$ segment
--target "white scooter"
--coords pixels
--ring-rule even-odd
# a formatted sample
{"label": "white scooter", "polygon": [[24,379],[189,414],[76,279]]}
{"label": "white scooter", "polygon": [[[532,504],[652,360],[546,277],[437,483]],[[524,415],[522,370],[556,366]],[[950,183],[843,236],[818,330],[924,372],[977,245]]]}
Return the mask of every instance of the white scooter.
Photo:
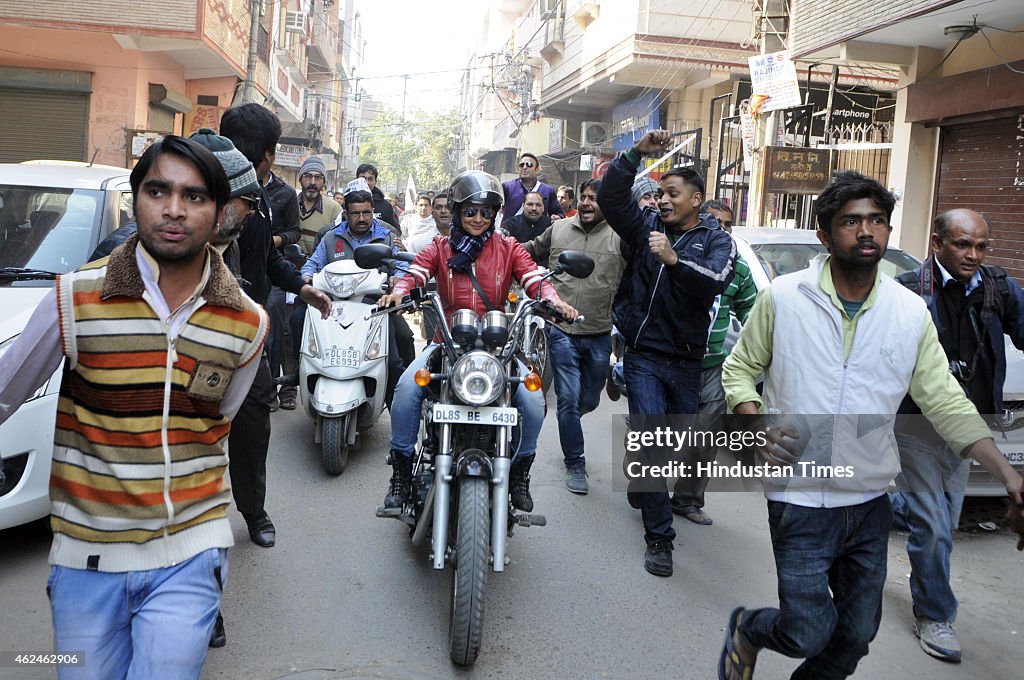
{"label": "white scooter", "polygon": [[346,466],[350,449],[357,443],[359,433],[375,424],[383,409],[388,375],[388,315],[380,315],[367,319],[368,313],[374,309],[374,303],[363,299],[368,295],[374,300],[384,291],[388,276],[381,271],[362,269],[354,260],[338,260],[326,266],[313,277],[312,285],[332,298],[332,311],[326,321],[315,308],[307,310],[300,349],[299,383],[305,409],[316,424],[315,441],[321,445],[323,465],[328,474],[340,475]]}

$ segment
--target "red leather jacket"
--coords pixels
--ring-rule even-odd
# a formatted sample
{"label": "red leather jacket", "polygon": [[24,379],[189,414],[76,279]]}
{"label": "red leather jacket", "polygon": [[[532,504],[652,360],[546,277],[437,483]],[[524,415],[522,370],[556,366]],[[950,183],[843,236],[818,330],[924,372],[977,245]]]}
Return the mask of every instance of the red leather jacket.
{"label": "red leather jacket", "polygon": [[[454,312],[459,309],[472,308],[481,316],[490,310],[477,292],[468,276],[461,272],[454,272],[449,269],[448,261],[453,255],[448,238],[437,236],[419,252],[414,262],[409,265],[410,275],[401,278],[393,289],[394,294],[405,295],[417,286],[424,286],[433,277],[437,282],[437,291],[442,301],[449,323]],[[487,241],[475,262],[475,276],[492,305],[503,310],[508,291],[513,283],[519,283],[531,297],[536,297],[536,285],[543,274],[524,247],[514,239],[496,232]],[[545,281],[542,285],[541,297],[552,302],[561,302],[552,284]]]}

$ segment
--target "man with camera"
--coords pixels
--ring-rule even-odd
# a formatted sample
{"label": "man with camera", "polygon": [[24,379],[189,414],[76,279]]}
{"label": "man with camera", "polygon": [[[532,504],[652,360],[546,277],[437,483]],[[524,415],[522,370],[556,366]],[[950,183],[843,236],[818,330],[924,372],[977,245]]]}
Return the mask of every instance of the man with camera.
{"label": "man with camera", "polygon": [[[1006,374],[1005,333],[1018,348],[1024,348],[1024,291],[998,266],[983,264],[990,244],[990,226],[983,215],[968,209],[954,209],[936,216],[931,241],[932,253],[917,271],[904,273],[896,280],[925,299],[953,374],[980,414],[1002,414],[1003,385]],[[971,464],[949,449],[932,428],[917,426],[897,435],[902,471],[897,478],[898,493],[891,495],[896,525],[910,532],[906,549],[912,566],[910,582],[915,618],[915,632],[925,653],[947,661],[960,662],[962,650],[952,625],[958,606],[950,584],[950,557],[952,549],[952,532],[957,526]],[[921,413],[909,396],[901,406],[900,413]]]}

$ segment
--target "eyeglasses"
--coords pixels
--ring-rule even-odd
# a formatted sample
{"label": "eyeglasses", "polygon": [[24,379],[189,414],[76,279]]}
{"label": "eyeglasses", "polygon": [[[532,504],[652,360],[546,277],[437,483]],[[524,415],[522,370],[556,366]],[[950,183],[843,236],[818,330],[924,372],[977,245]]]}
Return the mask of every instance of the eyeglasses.
{"label": "eyeglasses", "polygon": [[308,179],[316,181],[323,181],[326,179],[324,175],[315,173],[306,173],[301,175],[300,179]]}
{"label": "eyeglasses", "polygon": [[488,220],[494,218],[498,212],[495,209],[487,207],[470,206],[463,209],[462,212],[463,217],[468,218],[473,218],[479,213],[483,218]]}
{"label": "eyeglasses", "polygon": [[535,163],[527,161],[526,161],[518,163],[518,167],[523,168],[531,168],[535,167]]}
{"label": "eyeglasses", "polygon": [[363,217],[368,217],[372,218],[374,215],[374,211],[360,211],[356,212],[354,211],[346,213],[352,218]]}
{"label": "eyeglasses", "polygon": [[245,202],[249,213],[253,213],[257,212],[259,205],[259,197],[256,195],[245,195],[237,197]]}

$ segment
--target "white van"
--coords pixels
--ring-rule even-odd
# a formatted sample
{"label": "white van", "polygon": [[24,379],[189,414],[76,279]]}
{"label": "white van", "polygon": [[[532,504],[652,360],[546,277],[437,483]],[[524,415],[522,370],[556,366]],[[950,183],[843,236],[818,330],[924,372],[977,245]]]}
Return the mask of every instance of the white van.
{"label": "white van", "polygon": [[[59,161],[33,161],[20,164],[0,164],[0,358],[23,330],[37,304],[54,284],[54,275],[69,272],[85,263],[99,242],[117,228],[133,220],[128,169]],[[0,530],[42,518],[49,513],[48,489],[60,368],[49,381],[0,428]]]}

